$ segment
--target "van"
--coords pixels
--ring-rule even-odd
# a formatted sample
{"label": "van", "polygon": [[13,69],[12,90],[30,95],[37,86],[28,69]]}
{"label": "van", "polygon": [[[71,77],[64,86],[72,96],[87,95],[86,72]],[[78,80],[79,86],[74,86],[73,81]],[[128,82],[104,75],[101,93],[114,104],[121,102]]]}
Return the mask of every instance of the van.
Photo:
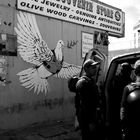
{"label": "van", "polygon": [[113,89],[112,84],[116,74],[117,74],[120,69],[121,64],[125,62],[127,62],[133,66],[135,62],[139,59],[140,59],[140,52],[134,52],[126,54],[121,55],[116,57],[112,59],[109,65],[108,66],[107,58],[98,50],[92,49],[94,50],[90,50],[86,55],[85,60],[89,59],[87,58],[91,58],[93,59],[101,62],[99,68],[98,72],[96,76],[96,80],[99,87],[100,100],[98,106],[97,110],[98,114],[98,122],[100,122],[100,134],[102,134],[106,140],[118,140],[119,134],[116,129],[119,126],[118,122],[120,122],[120,116],[119,112],[116,111],[116,107],[118,108],[120,104],[121,103],[116,102],[116,99],[117,95],[115,95]]}

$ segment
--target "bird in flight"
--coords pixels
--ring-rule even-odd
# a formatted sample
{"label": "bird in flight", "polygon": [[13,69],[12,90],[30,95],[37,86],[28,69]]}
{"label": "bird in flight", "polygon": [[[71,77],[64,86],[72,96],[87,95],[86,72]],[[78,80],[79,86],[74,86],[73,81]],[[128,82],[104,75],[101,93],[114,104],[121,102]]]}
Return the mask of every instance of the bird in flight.
{"label": "bird in flight", "polygon": [[79,66],[72,64],[68,64],[68,63],[64,61],[63,51],[64,47],[64,43],[62,40],[58,40],[56,46],[53,50],[49,49],[48,45],[47,44],[43,39],[37,25],[36,19],[34,14],[22,12],[20,11],[17,15],[17,25],[14,29],[17,35],[17,40],[19,44],[18,47],[18,52],[22,59],[27,62],[32,64],[32,67],[29,68],[22,71],[16,74],[19,76],[19,80],[21,84],[21,85],[30,90],[33,89],[38,94],[41,92],[45,92],[45,95],[48,91],[49,85],[47,80],[50,76],[54,76],[58,78],[63,78],[67,79],[75,75],[79,74],[81,70],[81,66]]}

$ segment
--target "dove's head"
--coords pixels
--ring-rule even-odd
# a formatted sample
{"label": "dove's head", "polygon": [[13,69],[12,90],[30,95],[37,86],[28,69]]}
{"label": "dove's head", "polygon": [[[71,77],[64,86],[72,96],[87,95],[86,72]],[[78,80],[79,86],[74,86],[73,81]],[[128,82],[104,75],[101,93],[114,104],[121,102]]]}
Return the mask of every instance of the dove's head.
{"label": "dove's head", "polygon": [[64,48],[64,42],[61,40],[59,40],[57,44],[57,48],[60,49]]}
{"label": "dove's head", "polygon": [[57,60],[62,61],[63,57],[63,52],[62,48],[64,48],[64,42],[61,40],[59,40],[55,49],[55,53]]}

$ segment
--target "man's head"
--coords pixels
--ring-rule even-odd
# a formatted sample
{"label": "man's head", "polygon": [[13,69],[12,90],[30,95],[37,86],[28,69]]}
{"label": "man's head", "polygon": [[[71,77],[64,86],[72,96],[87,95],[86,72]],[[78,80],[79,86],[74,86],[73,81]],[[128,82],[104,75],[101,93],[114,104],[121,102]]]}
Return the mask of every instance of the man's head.
{"label": "man's head", "polygon": [[136,76],[140,76],[140,60],[137,60],[134,65],[134,72]]}
{"label": "man's head", "polygon": [[[91,59],[86,60],[83,65],[83,68],[86,73],[91,75],[94,74],[95,72],[94,72],[96,70],[96,66],[99,65],[99,62],[97,62]],[[94,69],[95,69],[95,70]]]}
{"label": "man's head", "polygon": [[128,63],[126,62],[121,64],[122,70],[121,68],[122,73],[126,74],[130,74],[133,69],[133,67]]}

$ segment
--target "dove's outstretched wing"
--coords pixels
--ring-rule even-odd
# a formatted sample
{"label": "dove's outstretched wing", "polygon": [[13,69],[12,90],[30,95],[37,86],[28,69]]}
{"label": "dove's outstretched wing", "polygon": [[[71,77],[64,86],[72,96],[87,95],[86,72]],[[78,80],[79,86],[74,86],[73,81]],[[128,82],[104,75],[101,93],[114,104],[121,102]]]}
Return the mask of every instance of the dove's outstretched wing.
{"label": "dove's outstretched wing", "polygon": [[18,51],[21,56],[25,61],[36,65],[40,65],[42,62],[43,61],[50,61],[52,57],[53,53],[52,52],[48,47],[45,41],[43,40],[37,25],[36,19],[34,14],[27,13],[23,12],[19,12],[19,14],[17,14],[17,18],[18,22],[17,23],[17,27],[14,28],[16,33],[17,33],[17,40],[20,45],[18,47]]}
{"label": "dove's outstretched wing", "polygon": [[52,74],[48,71],[47,71],[42,63],[44,62],[42,61],[51,61],[53,54],[53,53],[48,47],[45,41],[43,40],[37,25],[36,19],[34,14],[19,12],[19,14],[17,14],[17,18],[18,22],[17,23],[17,27],[14,28],[16,33],[17,33],[17,40],[19,44],[18,49],[18,51],[20,55],[23,59],[25,61],[35,65],[35,67],[34,68],[30,68],[22,71],[17,74],[19,77],[20,83],[26,88],[30,89],[34,88],[34,92],[38,92],[37,93],[45,91],[45,93],[47,92],[48,88],[48,83],[46,77],[50,76]]}
{"label": "dove's outstretched wing", "polygon": [[80,74],[81,68],[83,67],[72,64],[69,64],[65,62],[63,62],[63,65],[61,69],[58,73],[53,76],[55,76],[59,78],[63,78],[67,79],[76,75]]}

